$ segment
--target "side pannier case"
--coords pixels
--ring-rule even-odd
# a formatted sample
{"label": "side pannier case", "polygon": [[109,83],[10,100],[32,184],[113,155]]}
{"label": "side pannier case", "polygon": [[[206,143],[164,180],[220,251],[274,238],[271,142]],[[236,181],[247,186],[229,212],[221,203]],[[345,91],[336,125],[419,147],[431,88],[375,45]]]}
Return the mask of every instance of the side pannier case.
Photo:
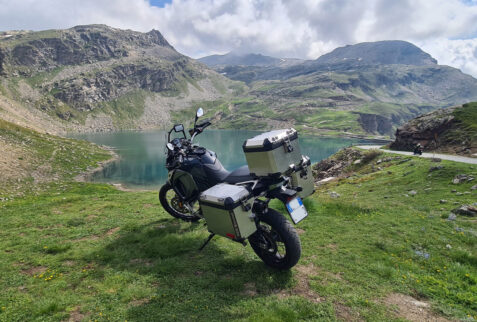
{"label": "side pannier case", "polygon": [[302,162],[301,162],[299,168],[298,166],[299,171],[293,172],[290,176],[291,179],[290,184],[292,189],[296,190],[297,187],[300,187],[302,189],[296,195],[302,199],[307,197],[312,194],[315,190],[314,185],[314,179],[312,171],[311,163],[309,157],[303,156]]}
{"label": "side pannier case", "polygon": [[210,232],[238,241],[242,241],[247,238],[256,231],[255,216],[252,212],[254,198],[245,187],[222,183],[214,186],[201,193],[199,200],[200,206]]}
{"label": "side pannier case", "polygon": [[301,161],[302,157],[298,141],[298,133],[294,128],[277,130],[266,132],[245,141],[243,145],[243,149],[248,165],[251,174],[257,176],[276,176],[282,174],[288,170],[291,165],[298,165]]}

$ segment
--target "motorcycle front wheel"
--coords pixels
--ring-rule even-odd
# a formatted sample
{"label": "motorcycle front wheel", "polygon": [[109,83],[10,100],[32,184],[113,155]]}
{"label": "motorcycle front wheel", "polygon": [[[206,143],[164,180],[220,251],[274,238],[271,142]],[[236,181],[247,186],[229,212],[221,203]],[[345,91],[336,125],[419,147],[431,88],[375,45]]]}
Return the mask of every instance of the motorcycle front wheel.
{"label": "motorcycle front wheel", "polygon": [[268,209],[268,213],[259,215],[260,220],[257,231],[248,238],[251,246],[256,254],[260,257],[265,264],[271,267],[282,270],[290,269],[297,263],[301,255],[301,245],[299,237],[295,229],[287,219],[282,214],[277,211],[272,209]]}
{"label": "motorcycle front wheel", "polygon": [[185,207],[183,202],[175,192],[170,184],[166,182],[166,184],[162,186],[159,192],[159,199],[161,204],[166,211],[171,215],[176,218],[186,221],[195,222],[201,218],[192,213]]}

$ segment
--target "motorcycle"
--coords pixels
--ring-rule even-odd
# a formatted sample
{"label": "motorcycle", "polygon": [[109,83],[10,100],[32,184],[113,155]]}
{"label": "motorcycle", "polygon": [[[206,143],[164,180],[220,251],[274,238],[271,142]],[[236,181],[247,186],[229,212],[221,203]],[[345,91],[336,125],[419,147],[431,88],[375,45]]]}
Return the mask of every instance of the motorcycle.
{"label": "motorcycle", "polygon": [[413,151],[413,155],[422,155],[423,151],[422,147],[419,143],[414,149]]}
{"label": "motorcycle", "polygon": [[[255,168],[252,173],[247,165],[230,172],[224,168],[214,152],[193,143],[194,139],[212,124],[208,120],[198,124],[198,119],[204,114],[203,109],[199,108],[196,113],[193,128],[188,131],[191,137],[187,138],[183,124],[175,124],[168,133],[166,146],[167,150],[166,168],[168,169],[168,181],[160,188],[159,195],[160,203],[167,212],[174,217],[185,221],[194,222],[204,218],[211,234],[200,249],[201,251],[216,234],[246,245],[247,239],[257,256],[268,266],[282,270],[289,269],[297,263],[301,255],[301,246],[300,239],[295,229],[282,213],[269,207],[269,202],[273,199],[277,199],[284,203],[291,218],[295,224],[307,217],[308,214],[300,196],[305,197],[314,192],[310,158],[300,155],[300,161],[293,164],[288,163],[285,171],[267,174],[261,173]],[[268,153],[288,153],[288,156],[299,153],[297,134],[293,129],[285,133],[296,134],[292,143],[284,133],[282,142],[277,138],[282,131],[272,138],[273,144],[267,145]],[[245,154],[250,167],[252,156],[256,148],[251,147],[251,152]],[[170,138],[173,131],[180,137]]]}

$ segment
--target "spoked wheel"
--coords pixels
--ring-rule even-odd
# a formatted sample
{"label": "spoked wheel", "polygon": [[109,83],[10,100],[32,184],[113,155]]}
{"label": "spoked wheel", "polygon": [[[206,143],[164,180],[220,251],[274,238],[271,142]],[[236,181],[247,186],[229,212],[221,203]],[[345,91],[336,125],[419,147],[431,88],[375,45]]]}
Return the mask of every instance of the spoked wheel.
{"label": "spoked wheel", "polygon": [[287,219],[280,213],[270,208],[267,213],[260,216],[260,223],[257,231],[248,238],[251,246],[255,252],[263,261],[267,265],[271,267],[283,270],[289,269],[297,263],[301,255],[301,246],[299,237],[295,229]]}
{"label": "spoked wheel", "polygon": [[189,210],[184,204],[182,200],[176,194],[172,187],[169,183],[164,184],[159,191],[159,199],[161,204],[166,211],[174,217],[181,219],[185,221],[196,221],[201,218],[195,214],[198,212],[198,204],[196,203],[192,213]]}

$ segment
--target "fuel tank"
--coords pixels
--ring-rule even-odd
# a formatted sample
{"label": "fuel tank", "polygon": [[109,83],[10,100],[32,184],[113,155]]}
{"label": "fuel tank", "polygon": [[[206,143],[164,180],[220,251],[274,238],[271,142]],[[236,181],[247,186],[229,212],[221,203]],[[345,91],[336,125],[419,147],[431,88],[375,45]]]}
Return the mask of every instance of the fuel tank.
{"label": "fuel tank", "polygon": [[179,169],[190,174],[197,187],[200,192],[204,191],[221,182],[229,175],[229,172],[226,170],[218,159],[215,152],[209,150],[203,149],[203,153],[193,154],[184,159],[183,163]]}

